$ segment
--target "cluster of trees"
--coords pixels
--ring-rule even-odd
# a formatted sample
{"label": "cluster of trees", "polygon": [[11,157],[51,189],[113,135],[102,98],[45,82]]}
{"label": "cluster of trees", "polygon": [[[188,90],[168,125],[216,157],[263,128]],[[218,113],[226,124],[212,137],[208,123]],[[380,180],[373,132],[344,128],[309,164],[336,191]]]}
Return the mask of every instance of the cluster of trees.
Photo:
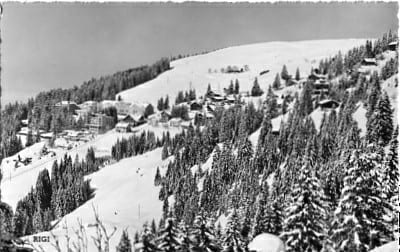
{"label": "cluster of trees", "polygon": [[192,101],[196,99],[196,93],[195,89],[191,89],[188,91],[182,92],[184,91],[179,91],[177,96],[175,100],[175,103],[176,105],[184,102],[188,102]]}
{"label": "cluster of trees", "polygon": [[187,106],[183,105],[176,105],[178,106],[173,106],[171,110],[171,117],[176,118],[180,118],[184,120],[189,120],[189,113],[188,115],[189,110]]}
{"label": "cluster of trees", "polygon": [[393,75],[398,73],[398,57],[396,57],[391,59],[382,67],[381,74],[381,78],[384,80],[388,79],[389,77],[393,76]]}
{"label": "cluster of trees", "polygon": [[159,111],[168,110],[170,107],[169,103],[169,99],[168,94],[165,98],[165,99],[161,97],[157,102],[157,108]]}
{"label": "cluster of trees", "polygon": [[34,98],[29,99],[27,103],[17,103],[9,104],[1,111],[4,131],[2,133],[1,142],[0,146],[2,155],[6,157],[14,154],[21,150],[22,146],[16,134],[21,128],[20,120],[28,118],[29,126],[35,136],[40,129],[57,133],[65,129],[76,129],[82,126],[84,122],[75,122],[72,111],[65,109],[57,108],[53,105],[63,100],[73,101],[79,103],[90,100],[98,101],[107,100],[114,100],[117,93],[136,86],[154,78],[161,73],[171,68],[168,59],[164,58],[148,66],[143,66],[115,73],[115,74],[94,79],[84,82],[81,86],[68,89],[55,89],[40,93]]}
{"label": "cluster of trees", "polygon": [[118,161],[125,158],[142,154],[147,151],[149,151],[162,146],[164,142],[168,137],[169,139],[169,134],[164,134],[161,140],[158,137],[156,138],[154,133],[150,131],[144,131],[139,135],[133,135],[128,138],[117,139],[117,142],[112,146],[111,150],[111,154],[112,158]]}
{"label": "cluster of trees", "polygon": [[10,223],[6,226],[9,228],[8,232],[13,234],[17,237],[28,235],[39,232],[51,230],[51,221],[58,219],[74,210],[92,197],[93,190],[90,186],[90,181],[84,179],[84,176],[98,170],[100,165],[105,161],[104,158],[96,158],[92,147],[87,152],[85,161],[79,161],[77,155],[73,163],[71,156],[65,155],[63,159],[59,162],[55,161],[52,167],[50,176],[49,172],[46,168],[40,172],[37,179],[35,188],[31,188],[31,192],[17,203],[15,214],[11,214]]}
{"label": "cluster of trees", "polygon": [[[383,78],[374,73],[368,80],[362,75],[348,79],[343,74],[349,70],[344,64],[342,70],[332,73],[356,89],[351,94],[346,91],[347,85],[340,85],[330,90],[328,95],[341,102],[339,109],[325,114],[318,130],[309,115],[315,108],[312,99],[312,82],[307,82],[299,97],[295,96],[293,109],[289,112],[287,121],[281,123],[279,132],[273,131],[271,120],[277,115],[274,106],[273,95],[267,95],[266,110],[253,114],[248,106],[243,107],[239,105],[217,111],[216,118],[201,131],[197,128],[188,130],[185,141],[165,142],[163,150],[163,158],[173,155],[164,177],[157,173],[154,183],[160,187],[159,199],[164,203],[163,220],[167,220],[171,213],[177,224],[183,222],[193,230],[197,213],[201,212],[208,218],[216,218],[222,214],[228,214],[232,220],[236,214],[240,216],[234,226],[240,236],[235,239],[239,250],[246,250],[246,244],[237,241],[247,241],[263,231],[279,235],[286,243],[287,251],[367,251],[394,239],[394,235],[397,230],[395,208],[396,200],[392,197],[399,192],[395,186],[398,182],[398,159],[396,150],[398,146],[398,131],[393,122],[393,111],[387,94],[379,88]],[[367,107],[367,132],[363,137],[352,115],[360,101]],[[258,144],[254,147],[247,137],[261,125]],[[212,156],[212,165],[204,172],[201,165]],[[174,205],[170,206],[167,198],[174,194]],[[328,68],[338,67],[338,62],[329,64]],[[224,242],[219,241],[219,249],[223,248]],[[224,236],[229,236],[233,233],[227,230]],[[232,209],[237,209],[237,213],[232,213]],[[197,167],[195,174],[192,167]]]}
{"label": "cluster of trees", "polygon": [[232,79],[230,82],[230,84],[228,88],[229,89],[225,89],[226,94],[228,95],[235,94],[239,94],[240,85],[238,79],[236,79],[234,83]]}

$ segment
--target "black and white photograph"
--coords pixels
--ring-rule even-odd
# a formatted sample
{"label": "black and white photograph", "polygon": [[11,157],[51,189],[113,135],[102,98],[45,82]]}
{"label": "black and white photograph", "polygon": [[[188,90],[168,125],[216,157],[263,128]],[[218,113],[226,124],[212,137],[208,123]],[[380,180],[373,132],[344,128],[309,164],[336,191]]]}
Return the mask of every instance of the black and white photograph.
{"label": "black and white photograph", "polygon": [[399,252],[399,204],[398,109],[399,5],[398,1],[284,2],[43,2],[1,1],[0,8],[0,252]]}

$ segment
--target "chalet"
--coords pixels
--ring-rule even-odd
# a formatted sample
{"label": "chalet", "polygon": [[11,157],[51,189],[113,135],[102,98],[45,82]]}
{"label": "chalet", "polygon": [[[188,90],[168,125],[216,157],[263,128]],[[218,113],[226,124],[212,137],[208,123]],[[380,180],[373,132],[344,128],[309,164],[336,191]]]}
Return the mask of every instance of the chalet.
{"label": "chalet", "polygon": [[143,115],[141,114],[132,114],[134,115],[130,115],[133,120],[133,121],[131,126],[135,127],[142,124],[146,122],[146,121]]}
{"label": "chalet", "polygon": [[211,101],[216,102],[222,101],[225,99],[222,97],[223,96],[219,94],[212,91],[210,91],[206,94],[206,98],[209,98]]}
{"label": "chalet", "polygon": [[365,66],[374,66],[378,65],[376,59],[374,58],[364,58],[361,64]]}
{"label": "chalet", "polygon": [[115,129],[116,127],[116,131],[121,133],[130,132],[130,123],[126,122],[119,122],[118,124],[117,122]]}
{"label": "chalet", "polygon": [[329,82],[328,82],[325,80],[316,80],[313,84],[313,89],[312,94],[315,95],[324,94],[328,93],[330,86]]}
{"label": "chalet", "polygon": [[60,109],[65,109],[69,111],[67,112],[75,113],[76,110],[80,109],[78,105],[74,102],[68,101],[62,101],[60,102],[59,102],[54,105],[56,109],[57,108]]}
{"label": "chalet", "polygon": [[320,100],[318,104],[320,108],[324,110],[329,109],[334,109],[338,107],[339,107],[340,103],[334,100],[330,99],[326,99],[324,100]]}
{"label": "chalet", "polygon": [[157,114],[153,114],[149,116],[148,115],[147,121],[149,125],[154,126],[158,126],[158,122],[160,121],[161,117],[160,113],[155,113]]}
{"label": "chalet", "polygon": [[103,133],[108,130],[112,129],[114,126],[114,119],[113,117],[102,114],[95,114],[94,116],[90,118],[90,121],[88,125],[89,131],[95,133],[100,134],[98,133]]}
{"label": "chalet", "polygon": [[72,141],[79,141],[83,136],[84,135],[83,132],[71,130],[67,130],[64,132],[68,133],[63,137],[66,139]]}
{"label": "chalet", "polygon": [[180,127],[182,122],[182,119],[180,118],[173,118],[169,120],[169,125],[172,127]]}
{"label": "chalet", "polygon": [[392,51],[396,51],[398,47],[398,41],[394,41],[388,44],[388,49]]}
{"label": "chalet", "polygon": [[210,98],[212,102],[218,102],[216,103],[221,102],[222,102],[226,99],[225,98],[219,95],[216,95]]}
{"label": "chalet", "polygon": [[202,104],[196,101],[194,101],[190,103],[190,110],[202,110],[203,107]]}
{"label": "chalet", "polygon": [[308,79],[313,81],[322,80],[327,80],[327,75],[319,74],[317,71],[313,71],[308,77]]}
{"label": "chalet", "polygon": [[235,103],[235,99],[236,100],[234,96],[232,95],[228,95],[225,100],[227,102],[225,103],[231,104]]}
{"label": "chalet", "polygon": [[162,111],[160,114],[160,116],[161,116],[159,121],[162,123],[167,123],[171,118],[171,114],[166,111]]}

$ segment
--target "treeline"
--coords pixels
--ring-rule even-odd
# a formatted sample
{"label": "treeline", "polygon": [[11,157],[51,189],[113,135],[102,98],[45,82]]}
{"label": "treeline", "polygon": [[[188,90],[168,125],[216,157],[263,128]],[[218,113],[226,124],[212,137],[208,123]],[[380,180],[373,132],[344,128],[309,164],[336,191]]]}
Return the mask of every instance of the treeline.
{"label": "treeline", "polygon": [[36,186],[22,199],[18,201],[15,213],[5,226],[9,228],[8,232],[18,237],[49,230],[52,228],[51,222],[60,218],[71,212],[83,204],[93,196],[93,190],[90,186],[90,181],[84,179],[84,176],[89,174],[98,170],[100,165],[105,161],[105,158],[96,158],[92,147],[87,152],[85,161],[79,161],[78,156],[76,156],[74,163],[71,156],[66,155],[59,162],[55,161],[53,164],[50,175],[47,169],[42,170],[39,174],[36,182]]}
{"label": "treeline", "polygon": [[83,121],[75,121],[72,111],[65,109],[57,108],[53,105],[63,100],[79,103],[90,100],[98,101],[107,100],[114,100],[117,93],[136,86],[154,78],[170,68],[169,60],[164,58],[149,66],[143,66],[115,73],[115,74],[94,79],[85,82],[79,87],[76,86],[68,89],[55,89],[39,93],[35,98],[29,99],[27,103],[15,103],[6,105],[1,113],[4,131],[2,133],[0,148],[2,153],[5,157],[13,155],[23,148],[16,134],[21,128],[20,120],[28,118],[29,126],[31,128],[33,135],[37,135],[39,129],[58,133],[65,129],[78,129],[84,125]]}
{"label": "treeline", "polygon": [[[112,146],[111,150],[111,154],[112,158],[118,161],[125,158],[142,154],[145,152],[153,150],[158,147],[161,147],[166,140],[166,136],[164,133],[161,140],[157,137],[156,139],[154,132],[148,131],[144,131],[139,135],[134,134],[128,138],[117,139],[117,142]],[[169,132],[167,136],[169,137]]]}

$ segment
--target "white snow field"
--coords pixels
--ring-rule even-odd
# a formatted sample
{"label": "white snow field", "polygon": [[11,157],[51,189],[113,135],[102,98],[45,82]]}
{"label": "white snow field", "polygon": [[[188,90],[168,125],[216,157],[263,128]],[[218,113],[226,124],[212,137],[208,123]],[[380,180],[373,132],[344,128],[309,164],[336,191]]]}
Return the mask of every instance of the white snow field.
{"label": "white snow field", "polygon": [[[116,143],[118,139],[127,138],[135,133],[119,133],[114,130],[112,130],[100,135],[99,135],[91,141],[80,145],[70,150],[58,148],[52,149],[49,150],[56,152],[56,156],[47,155],[40,158],[40,152],[45,143],[41,142],[24,149],[20,152],[3,160],[0,167],[3,175],[3,178],[1,182],[1,192],[2,200],[11,206],[15,212],[15,209],[17,202],[27,195],[31,188],[35,186],[38,174],[44,169],[48,169],[50,173],[54,161],[62,159],[66,153],[74,159],[77,154],[80,159],[85,158],[85,156],[89,147],[93,147],[95,151],[96,156],[107,156],[111,155],[111,146]],[[163,127],[155,127],[145,124],[136,128],[138,133],[149,130],[155,133],[155,137],[162,137],[163,132],[169,131],[172,137],[183,129],[176,127],[165,128]],[[15,170],[13,160],[17,160],[19,154],[22,160],[27,157],[32,157],[32,163],[26,166],[22,165]]]}
{"label": "white snow field", "polygon": [[[151,103],[155,105],[158,99],[167,95],[174,100],[179,91],[187,91],[190,87],[195,88],[197,96],[205,94],[208,84],[211,84],[211,88],[215,91],[222,93],[223,88],[227,88],[231,80],[238,79],[240,84],[240,91],[250,91],[255,77],[257,77],[261,88],[266,91],[268,86],[273,83],[276,73],[280,73],[285,63],[290,74],[294,77],[297,66],[299,67],[301,76],[304,77],[310,73],[311,67],[317,67],[320,60],[333,55],[340,51],[344,53],[353,47],[361,45],[365,43],[366,39],[342,39],[340,40],[322,40],[287,42],[272,42],[244,45],[231,47],[219,50],[206,54],[185,58],[171,62],[172,69],[163,73],[156,78],[143,84],[128,90],[118,93],[124,101],[142,103],[142,102]],[[221,73],[221,68],[225,68],[228,66],[235,66],[242,68],[248,64],[249,71],[241,73]],[[260,76],[260,71],[269,70],[269,72]]]}
{"label": "white snow field", "polygon": [[[152,186],[157,167],[164,169],[168,163],[168,160],[161,161],[161,155],[162,147],[138,156],[124,159],[117,163],[107,166],[99,171],[88,176],[91,181],[91,185],[96,189],[94,198],[93,198],[71,213],[63,217],[62,219],[52,231],[54,235],[58,237],[61,246],[66,248],[66,236],[67,229],[72,241],[77,240],[73,232],[77,227],[79,219],[85,228],[87,237],[95,236],[96,228],[92,225],[96,223],[93,208],[98,210],[98,215],[110,234],[116,226],[117,231],[110,241],[110,251],[114,251],[118,243],[121,236],[122,230],[127,229],[132,240],[135,230],[140,229],[146,221],[150,222],[153,218],[157,221],[162,212],[162,202],[158,200],[159,187]],[[50,243],[34,243],[36,246],[41,245],[45,251],[51,251],[54,249]],[[91,238],[88,243],[88,251],[97,251]],[[37,235],[49,236],[48,231]],[[32,241],[32,237],[27,238]]]}
{"label": "white snow field", "polygon": [[396,240],[374,249],[370,252],[398,252],[400,248],[399,246],[399,242],[400,241]]}

